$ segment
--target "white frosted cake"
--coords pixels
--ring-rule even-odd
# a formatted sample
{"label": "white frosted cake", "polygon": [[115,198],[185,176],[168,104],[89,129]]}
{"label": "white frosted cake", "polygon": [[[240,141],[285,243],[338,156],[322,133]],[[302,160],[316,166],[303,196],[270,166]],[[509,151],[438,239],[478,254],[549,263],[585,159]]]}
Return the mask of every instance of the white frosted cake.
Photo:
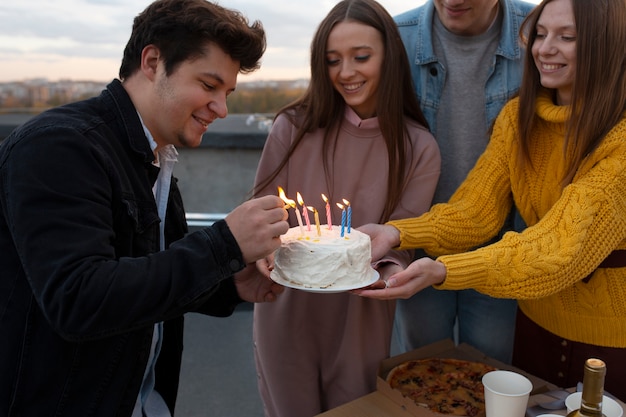
{"label": "white frosted cake", "polygon": [[320,226],[321,235],[319,237],[315,226],[311,226],[311,231],[307,231],[304,226],[304,236],[299,227],[293,227],[285,235],[281,236],[282,245],[275,253],[274,268],[271,275],[276,282],[282,280],[308,288],[317,288],[324,289],[333,286],[353,286],[357,288],[359,284],[368,285],[371,281],[374,273],[371,267],[371,244],[369,236],[354,229],[341,237],[341,226],[333,226],[332,231],[325,225]]}

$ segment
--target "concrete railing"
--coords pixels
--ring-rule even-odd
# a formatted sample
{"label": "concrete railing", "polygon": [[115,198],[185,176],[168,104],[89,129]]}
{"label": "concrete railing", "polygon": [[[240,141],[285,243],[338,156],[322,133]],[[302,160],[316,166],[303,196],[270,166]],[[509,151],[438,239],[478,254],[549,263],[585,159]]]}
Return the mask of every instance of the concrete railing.
{"label": "concrete railing", "polygon": [[215,221],[221,220],[225,218],[227,214],[225,213],[186,213],[186,217],[187,221],[189,227],[207,227],[212,225]]}
{"label": "concrete railing", "polygon": [[[267,122],[270,116],[243,114],[230,114],[227,118],[216,120],[204,134],[202,143],[196,148],[180,147],[178,159],[174,172],[187,211],[189,215],[190,227],[196,228],[208,226],[226,216],[221,213],[227,213],[249,198],[250,189],[254,183],[256,170],[267,135]],[[32,115],[0,115],[0,143],[11,130],[27,121]]]}

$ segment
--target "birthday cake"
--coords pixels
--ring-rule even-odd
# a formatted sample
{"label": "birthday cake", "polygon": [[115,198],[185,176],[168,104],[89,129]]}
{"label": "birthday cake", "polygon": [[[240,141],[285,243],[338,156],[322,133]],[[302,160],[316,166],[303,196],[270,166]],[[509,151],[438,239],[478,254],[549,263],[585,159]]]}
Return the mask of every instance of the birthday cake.
{"label": "birthday cake", "polygon": [[281,236],[282,244],[275,252],[274,267],[271,273],[272,279],[278,282],[285,281],[306,288],[316,288],[323,289],[341,286],[350,286],[356,288],[370,284],[375,273],[371,266],[371,244],[369,236],[354,229],[342,237],[340,226],[334,226],[330,231],[326,225],[321,225],[319,232],[314,227],[308,232],[305,227],[293,227],[285,235]]}

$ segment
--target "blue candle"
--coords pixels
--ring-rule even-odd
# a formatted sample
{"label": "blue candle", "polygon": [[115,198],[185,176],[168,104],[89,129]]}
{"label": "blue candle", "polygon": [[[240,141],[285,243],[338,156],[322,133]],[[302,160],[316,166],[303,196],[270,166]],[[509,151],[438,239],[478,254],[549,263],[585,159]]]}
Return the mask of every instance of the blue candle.
{"label": "blue candle", "polygon": [[351,216],[352,210],[349,201],[348,201],[344,199],[343,201],[347,204],[347,232],[348,234],[351,233]]}

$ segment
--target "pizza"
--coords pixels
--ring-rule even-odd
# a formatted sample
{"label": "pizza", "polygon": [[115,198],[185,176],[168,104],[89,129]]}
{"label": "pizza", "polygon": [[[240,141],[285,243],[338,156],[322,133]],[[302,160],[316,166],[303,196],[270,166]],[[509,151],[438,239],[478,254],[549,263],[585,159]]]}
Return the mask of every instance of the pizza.
{"label": "pizza", "polygon": [[417,360],[413,360],[402,363],[391,370],[387,377],[387,381],[390,386],[412,400],[419,406],[427,408],[436,413],[458,416],[478,417],[485,415],[484,396],[484,388],[482,384],[482,377],[485,373],[497,369],[484,363],[452,359],[432,358]]}

